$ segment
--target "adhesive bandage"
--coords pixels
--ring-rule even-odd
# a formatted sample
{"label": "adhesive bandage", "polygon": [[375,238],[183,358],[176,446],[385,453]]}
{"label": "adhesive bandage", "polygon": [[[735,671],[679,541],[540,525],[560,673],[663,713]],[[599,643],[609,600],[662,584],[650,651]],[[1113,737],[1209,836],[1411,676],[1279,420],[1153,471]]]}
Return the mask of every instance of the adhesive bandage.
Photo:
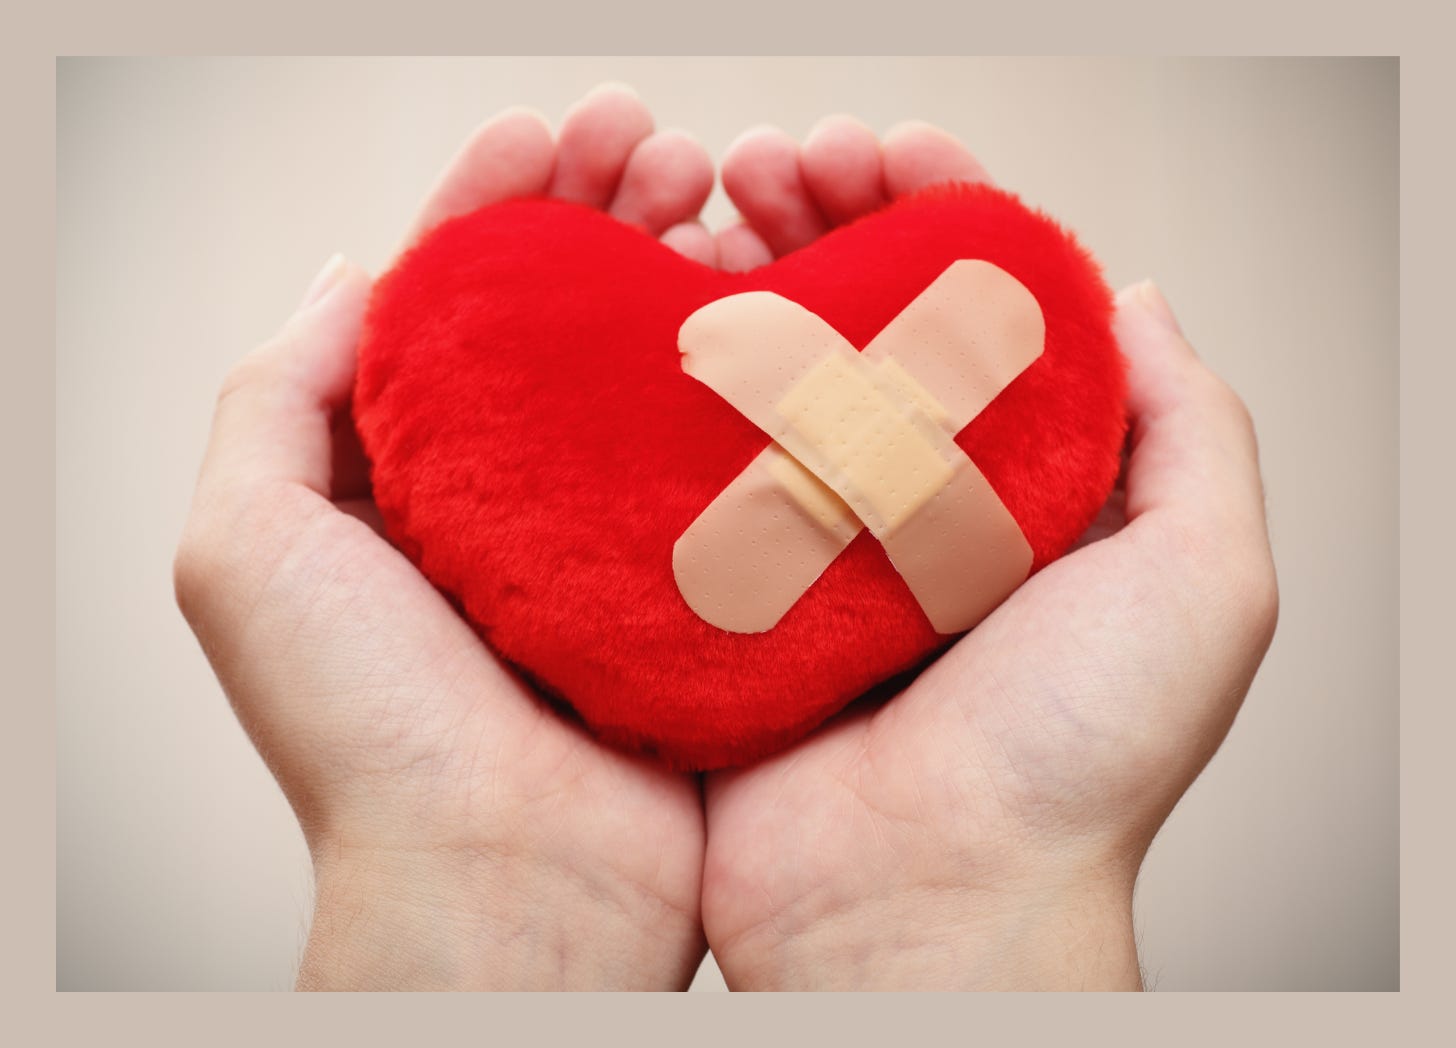
{"label": "adhesive bandage", "polygon": [[938,633],[969,630],[1028,576],[1033,555],[1016,521],[953,437],[1042,352],[1044,319],[1032,294],[1010,274],[983,260],[953,263],[860,352],[816,314],[772,292],[749,292],[714,301],[691,315],[678,332],[684,371],[701,380],[774,440],[680,535],[673,552],[674,577],[686,602],[703,620],[730,632],[753,633],[771,629],[864,527],[872,531]]}

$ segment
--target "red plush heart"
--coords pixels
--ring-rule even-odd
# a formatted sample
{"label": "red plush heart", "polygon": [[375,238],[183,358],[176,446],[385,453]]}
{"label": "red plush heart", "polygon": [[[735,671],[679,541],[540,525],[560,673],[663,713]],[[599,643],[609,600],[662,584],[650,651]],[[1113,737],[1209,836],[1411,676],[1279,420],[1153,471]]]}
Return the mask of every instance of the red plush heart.
{"label": "red plush heart", "polygon": [[432,232],[378,283],[361,351],[354,417],[371,465],[375,496],[391,538],[462,611],[494,649],[544,690],[567,701],[599,736],[689,769],[749,762],[790,743],[872,686],[922,661],[944,644],[872,535],[862,533],[772,630],[759,634],[727,633],[697,618],[679,593],[672,570],[672,546],[686,528],[768,443],[768,438],[717,395],[682,371],[676,333],[686,317],[711,300],[747,290],[772,290],[810,309],[860,349],[955,259],[987,259],[1019,279],[1038,300],[1046,321],[1045,352],[956,437],[1017,520],[1035,554],[1034,571],[1062,553],[1089,524],[1114,484],[1124,430],[1122,362],[1110,329],[1111,295],[1089,255],[1051,220],[989,186],[950,186],[908,197],[766,267],[727,275],[684,259],[643,233],[585,207],[544,200],[513,201],[453,219]]}

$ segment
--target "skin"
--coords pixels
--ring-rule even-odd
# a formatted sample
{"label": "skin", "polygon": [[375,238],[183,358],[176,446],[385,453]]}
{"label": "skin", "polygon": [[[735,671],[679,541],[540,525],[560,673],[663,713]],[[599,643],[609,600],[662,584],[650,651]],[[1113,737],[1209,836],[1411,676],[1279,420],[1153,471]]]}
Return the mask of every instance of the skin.
{"label": "skin", "polygon": [[[314,860],[317,907],[297,980],[300,988],[685,988],[710,943],[731,987],[1139,987],[1131,927],[1131,887],[1151,836],[1223,739],[1272,635],[1278,605],[1252,427],[1239,399],[1199,361],[1150,283],[1119,295],[1117,333],[1130,363],[1132,430],[1123,482],[1082,547],[1045,569],[887,706],[851,709],[795,748],[752,768],[701,776],[675,775],[605,747],[554,713],[501,665],[413,566],[382,538],[347,406],[369,277],[340,258],[327,265],[281,332],[236,365],[219,398],[211,439],[175,564],[176,595],[242,722],[295,808]],[[773,128],[748,131],[725,155],[721,177],[743,221],[713,233],[696,221],[714,174],[704,149],[682,132],[654,131],[650,113],[628,89],[606,84],[575,105],[555,135],[537,113],[507,110],[471,137],[431,191],[405,243],[449,216],[510,197],[543,193],[583,202],[645,228],[688,257],[730,270],[760,265],[928,182],[989,177],[963,145],[928,124],[902,124],[883,139],[847,116],[823,120],[801,146]]]}

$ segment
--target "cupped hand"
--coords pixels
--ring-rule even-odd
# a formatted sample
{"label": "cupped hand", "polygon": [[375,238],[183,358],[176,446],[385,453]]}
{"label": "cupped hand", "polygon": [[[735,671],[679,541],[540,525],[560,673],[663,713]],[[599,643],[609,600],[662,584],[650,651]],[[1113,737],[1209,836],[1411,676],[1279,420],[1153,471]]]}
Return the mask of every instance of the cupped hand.
{"label": "cupped hand", "polygon": [[[1118,295],[1115,330],[1129,365],[1131,433],[1119,489],[1081,547],[1042,570],[887,705],[849,710],[806,741],[759,766],[707,776],[708,848],[704,872],[703,918],[712,950],[732,987],[1140,987],[1131,923],[1132,882],[1154,833],[1224,738],[1272,636],[1278,605],[1253,428],[1241,401],[1196,356],[1155,287],[1145,282]],[[743,137],[723,160],[723,181],[747,222],[717,239],[720,263],[749,266],[800,247],[834,227],[928,182],[989,177],[960,143],[927,124],[902,125],[881,141],[847,117],[820,124],[801,148],[784,134],[764,129]]]}
{"label": "cupped hand", "polygon": [[[347,414],[358,338],[371,282],[362,270],[338,260],[328,265],[280,333],[244,359],[227,379],[174,571],[178,599],[244,725],[298,814],[313,857],[317,883],[316,913],[299,974],[300,987],[686,987],[705,951],[698,909],[704,830],[699,782],[605,748],[548,707],[494,657],[442,596],[380,535],[362,457]],[[651,116],[631,92],[609,87],[591,93],[568,114],[556,139],[538,115],[510,110],[482,127],[452,162],[424,205],[410,239],[453,215],[508,198],[543,194],[588,204],[654,233],[694,240],[692,222],[712,186],[712,164],[702,148],[679,132],[654,132]]]}

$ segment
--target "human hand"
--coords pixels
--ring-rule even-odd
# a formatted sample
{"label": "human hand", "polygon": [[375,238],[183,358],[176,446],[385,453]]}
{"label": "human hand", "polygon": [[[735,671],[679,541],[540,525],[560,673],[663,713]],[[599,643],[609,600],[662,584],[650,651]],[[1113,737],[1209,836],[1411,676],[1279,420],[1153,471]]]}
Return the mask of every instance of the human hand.
{"label": "human hand", "polygon": [[[1081,548],[1046,567],[886,706],[850,709],[800,745],[758,766],[707,776],[708,847],[703,877],[703,915],[708,940],[729,985],[736,988],[1141,988],[1131,920],[1131,888],[1154,833],[1223,740],[1273,635],[1278,605],[1252,424],[1238,397],[1197,358],[1157,290],[1145,283],[1120,293],[1114,328],[1129,365],[1130,449],[1118,490]],[[869,130],[845,118],[822,123],[801,150],[783,134],[765,130],[743,138],[723,161],[723,183],[750,224],[727,247],[755,262],[793,250],[837,225],[931,181],[988,177],[963,146],[926,124],[901,127],[879,144]]]}
{"label": "human hand", "polygon": [[[607,749],[548,708],[492,655],[441,595],[382,536],[347,408],[370,279],[357,267],[335,260],[282,331],[235,367],[219,398],[209,447],[175,563],[176,596],[246,729],[284,790],[303,827],[316,872],[316,909],[298,980],[300,988],[686,987],[704,952],[698,899],[704,834],[699,782]],[[652,118],[634,95],[610,88],[591,93],[566,117],[557,142],[538,116],[508,111],[479,130],[450,165],[423,207],[412,237],[449,217],[502,199],[544,193],[593,205],[677,243],[697,244],[704,231],[691,223],[712,185],[712,163],[699,145],[679,133],[652,133]]]}

